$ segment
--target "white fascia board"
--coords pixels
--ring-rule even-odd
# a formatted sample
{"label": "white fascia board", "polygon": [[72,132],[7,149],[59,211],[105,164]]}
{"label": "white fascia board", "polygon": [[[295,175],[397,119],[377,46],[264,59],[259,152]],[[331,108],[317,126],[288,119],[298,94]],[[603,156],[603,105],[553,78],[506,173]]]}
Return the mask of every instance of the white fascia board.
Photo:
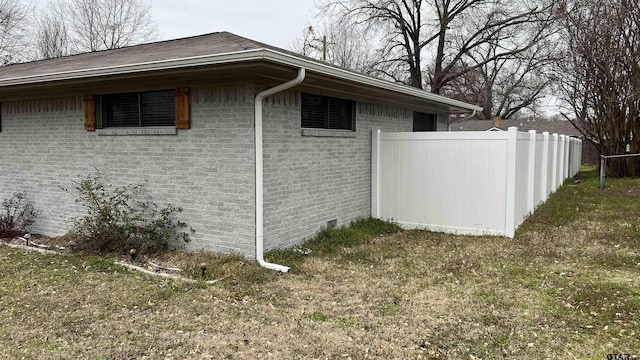
{"label": "white fascia board", "polygon": [[32,84],[54,81],[80,79],[94,77],[138,73],[151,71],[176,69],[209,65],[216,65],[230,63],[237,63],[264,59],[263,49],[254,50],[190,57],[120,65],[108,66],[93,68],[58,72],[26,76],[4,79],[0,80],[0,87],[15,85]]}
{"label": "white fascia board", "polygon": [[163,60],[130,64],[99,67],[10,78],[0,79],[0,87],[16,85],[34,84],[55,81],[79,79],[156,71],[235,63],[241,63],[255,61],[265,61],[298,68],[302,67],[312,72],[398,93],[411,96],[461,109],[472,111],[482,111],[483,108],[435,94],[419,89],[386,81],[321,63],[298,57],[270,49],[256,49],[244,51]]}
{"label": "white fascia board", "polygon": [[454,107],[479,112],[484,108],[435,94],[419,89],[404,85],[394,83],[332,66],[268,49],[264,50],[270,55],[266,60],[270,60],[290,66],[303,67],[310,71],[321,74],[335,77],[374,87],[392,91],[428,100],[432,102],[444,104]]}

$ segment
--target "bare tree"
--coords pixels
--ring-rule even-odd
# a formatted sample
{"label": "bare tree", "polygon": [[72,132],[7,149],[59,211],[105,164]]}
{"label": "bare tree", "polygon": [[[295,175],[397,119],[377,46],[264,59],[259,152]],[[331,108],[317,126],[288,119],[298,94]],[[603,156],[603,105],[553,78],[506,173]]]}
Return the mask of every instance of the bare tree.
{"label": "bare tree", "polygon": [[407,69],[408,79],[395,79],[395,80],[408,83],[413,87],[423,88],[421,60],[420,52],[424,46],[421,32],[423,25],[421,18],[422,0],[402,1],[376,0],[333,0],[325,2],[321,13],[329,17],[335,16],[345,23],[351,24],[353,28],[361,27],[367,33],[377,32],[383,34],[381,42],[386,44],[383,50],[383,59],[378,67],[380,72],[390,77],[395,77],[396,72],[387,73],[386,69],[395,67],[399,64]]}
{"label": "bare tree", "polygon": [[28,5],[19,0],[0,0],[0,65],[5,65],[9,63],[20,61],[24,56],[24,52],[27,47],[26,37],[28,29]]}
{"label": "bare tree", "polygon": [[36,54],[37,58],[42,59],[52,58],[64,56],[70,53],[69,35],[68,24],[64,21],[65,15],[60,11],[64,8],[64,3],[60,0],[54,3],[49,3],[48,7],[40,13],[36,23],[35,35],[36,41]]}
{"label": "bare tree", "polygon": [[[518,113],[522,110],[527,109],[533,113],[538,113],[538,102],[546,95],[545,91],[548,87],[551,81],[548,71],[548,62],[549,58],[533,56],[529,57],[520,57],[520,56],[505,62],[504,66],[498,62],[497,66],[490,67],[491,71],[495,72],[499,72],[491,84],[494,96],[494,101],[487,105],[493,115],[498,115],[505,119],[509,119]],[[500,67],[503,71],[499,71]],[[489,111],[485,110],[485,114]]]}
{"label": "bare tree", "polygon": [[[538,52],[530,50],[549,36],[553,18],[551,1],[507,0],[434,0],[434,6],[438,15],[439,30],[437,34],[437,47],[433,68],[429,68],[431,90],[437,94],[451,81],[469,71],[494,68],[488,73],[496,75],[509,63],[527,61],[528,57]],[[523,66],[515,66],[522,70]],[[537,62],[534,56],[533,62]]]}
{"label": "bare tree", "polygon": [[[564,27],[565,43],[567,44],[566,55],[559,64],[559,86],[562,90],[563,98],[573,111],[573,115],[565,115],[581,132],[585,137],[593,142],[600,153],[606,155],[630,153],[640,153],[640,46],[640,11],[635,0],[566,0],[558,12]],[[611,162],[608,171],[610,176],[622,176],[639,175],[640,168],[637,158],[630,158],[624,161]]]}
{"label": "bare tree", "polygon": [[508,119],[525,109],[536,114],[539,100],[543,98],[552,80],[552,67],[558,56],[558,49],[554,43],[555,33],[550,31],[545,39],[541,39],[529,49],[509,57],[496,57],[501,45],[500,41],[491,42],[464,55],[461,60],[461,66],[471,70],[459,69],[453,71],[462,74],[448,82],[443,88],[442,93],[457,99],[478,104],[483,107],[483,112],[476,116],[481,119],[489,119],[494,115],[499,115],[504,119]]}
{"label": "bare tree", "polygon": [[[404,69],[405,78],[395,79],[419,88],[424,88],[423,71],[428,68],[428,80],[431,91],[439,94],[447,84],[471,71],[478,69],[493,61],[513,57],[524,52],[539,40],[543,32],[530,32],[520,31],[526,26],[550,21],[551,7],[550,2],[540,0],[531,5],[527,0],[327,0],[322,7],[324,16],[338,16],[351,22],[352,26],[361,26],[380,35],[383,44],[382,53],[383,58],[378,67],[382,73],[386,73],[386,69]],[[495,43],[497,38],[500,43],[495,53],[477,63],[462,64],[464,57],[469,53],[488,44]],[[423,57],[428,51],[435,55]],[[430,62],[431,66],[424,66],[425,61]],[[398,73],[394,70],[390,77]]]}
{"label": "bare tree", "polygon": [[292,50],[306,56],[322,60],[344,68],[353,70],[367,74],[372,74],[374,71],[374,65],[380,61],[377,60],[378,54],[371,42],[367,40],[365,33],[359,29],[355,29],[349,28],[348,24],[338,19],[333,19],[333,21],[324,22],[320,27],[316,28],[310,24],[305,30],[302,36],[291,46]]}
{"label": "bare tree", "polygon": [[38,52],[41,57],[53,57],[72,53],[89,52],[123,47],[151,40],[155,36],[156,28],[151,16],[151,4],[146,0],[53,0],[43,13],[38,23]]}
{"label": "bare tree", "polygon": [[93,51],[117,48],[150,40],[155,35],[155,27],[151,18],[151,4],[144,0],[70,0],[77,19],[70,24],[70,28],[75,38],[79,39],[79,45],[82,49]]}

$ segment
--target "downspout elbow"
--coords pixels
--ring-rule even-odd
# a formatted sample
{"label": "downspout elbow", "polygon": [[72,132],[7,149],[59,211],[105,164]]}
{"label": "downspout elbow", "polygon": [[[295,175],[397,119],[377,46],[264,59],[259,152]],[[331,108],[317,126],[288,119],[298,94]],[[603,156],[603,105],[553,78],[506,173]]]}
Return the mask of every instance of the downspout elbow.
{"label": "downspout elbow", "polygon": [[282,272],[289,272],[290,268],[286,266],[267,262],[264,259],[264,218],[263,197],[264,193],[263,184],[263,144],[262,133],[263,101],[266,97],[291,88],[301,83],[305,79],[306,73],[305,68],[299,68],[297,77],[294,79],[269,89],[264,90],[256,95],[254,107],[255,135],[255,166],[256,196],[255,203],[256,219],[255,230],[256,234],[255,239],[256,260],[261,267]]}
{"label": "downspout elbow", "polygon": [[448,125],[447,131],[451,131],[451,125],[454,123],[461,122],[466,120],[471,119],[477,114],[477,110],[473,110],[471,114],[471,115],[464,117],[458,120],[452,122],[448,122],[447,127]]}

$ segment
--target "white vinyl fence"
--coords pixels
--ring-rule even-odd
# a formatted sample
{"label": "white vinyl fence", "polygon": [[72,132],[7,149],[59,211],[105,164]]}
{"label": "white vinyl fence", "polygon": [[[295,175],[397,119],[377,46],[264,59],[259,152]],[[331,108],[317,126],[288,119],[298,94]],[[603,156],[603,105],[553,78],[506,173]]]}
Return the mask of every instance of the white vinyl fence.
{"label": "white vinyl fence", "polygon": [[496,131],[474,132],[423,132],[403,133],[374,131],[372,137],[372,217],[384,219],[391,219],[406,228],[418,228],[451,233],[478,235],[486,234],[513,237],[516,229],[537,206],[548,198],[568,177],[572,177],[579,171],[582,147],[581,140],[563,135],[531,132],[518,132],[514,126],[504,132]]}

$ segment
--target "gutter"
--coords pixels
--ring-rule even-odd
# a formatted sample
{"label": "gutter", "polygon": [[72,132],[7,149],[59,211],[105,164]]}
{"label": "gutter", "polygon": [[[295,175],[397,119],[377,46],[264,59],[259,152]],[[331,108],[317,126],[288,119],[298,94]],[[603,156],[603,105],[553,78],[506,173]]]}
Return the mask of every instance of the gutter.
{"label": "gutter", "polygon": [[460,109],[472,111],[482,111],[482,107],[469,104],[405,85],[397,84],[319,62],[267,48],[258,49],[235,52],[170,59],[122,65],[108,66],[19,77],[0,79],[0,88],[7,86],[43,83],[47,82],[78,79],[153,71],[177,69],[235,63],[246,63],[254,61],[264,61],[297,68],[304,68],[308,71],[312,71],[319,74],[342,79],[377,88],[387,90]]}
{"label": "gutter", "polygon": [[269,49],[265,49],[269,56],[264,59],[290,66],[304,67],[308,70],[321,74],[339,78],[366,85],[420,98],[434,102],[472,111],[482,111],[483,108],[439,95],[420,89],[404,85],[394,83],[384,80],[375,78],[355,72],[326,64],[309,60]]}
{"label": "gutter", "polygon": [[264,260],[264,218],[263,197],[264,193],[263,186],[263,142],[262,131],[263,109],[263,99],[266,97],[293,87],[299,84],[304,80],[306,73],[305,68],[300,67],[296,78],[287,82],[261,92],[256,95],[254,104],[255,124],[255,200],[255,211],[256,215],[255,230],[255,239],[256,259],[260,266],[273,270],[284,272],[289,272],[290,268],[282,265],[270,263]]}

